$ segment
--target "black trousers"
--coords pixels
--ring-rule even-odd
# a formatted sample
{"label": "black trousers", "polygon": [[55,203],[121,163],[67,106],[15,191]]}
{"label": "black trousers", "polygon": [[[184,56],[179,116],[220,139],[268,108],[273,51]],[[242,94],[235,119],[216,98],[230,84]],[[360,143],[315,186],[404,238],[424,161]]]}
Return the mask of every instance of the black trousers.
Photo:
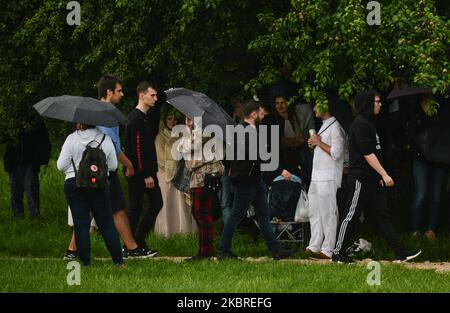
{"label": "black trousers", "polygon": [[40,212],[39,185],[39,167],[31,165],[18,165],[16,168],[9,172],[10,187],[11,193],[11,204],[14,217],[19,217],[24,215],[24,209],[23,198],[25,192],[28,200],[30,215],[33,218],[39,217]]}
{"label": "black trousers", "polygon": [[[129,207],[127,213],[133,235],[138,245],[142,247],[147,247],[145,241],[148,235],[154,228],[157,217],[163,205],[163,202],[160,188],[156,180],[154,189],[145,189],[145,182],[143,177],[136,174],[134,176],[128,179],[128,183]],[[148,204],[147,209],[143,209],[143,203],[145,194],[147,196]]]}
{"label": "black trousers", "polygon": [[385,188],[378,183],[371,183],[363,182],[355,178],[348,176],[347,178],[348,198],[344,213],[342,217],[337,238],[334,254],[338,254],[343,249],[345,250],[349,245],[351,239],[355,232],[362,211],[367,218],[373,219],[374,224],[378,232],[388,243],[398,257],[402,256],[405,252],[404,247],[399,243],[391,220],[390,211],[387,202],[387,197]]}

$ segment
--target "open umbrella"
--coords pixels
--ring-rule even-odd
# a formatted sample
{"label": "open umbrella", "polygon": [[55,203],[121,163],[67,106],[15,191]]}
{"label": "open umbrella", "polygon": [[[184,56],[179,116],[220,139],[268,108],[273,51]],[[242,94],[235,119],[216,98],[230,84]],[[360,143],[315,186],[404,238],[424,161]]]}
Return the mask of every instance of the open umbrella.
{"label": "open umbrella", "polygon": [[110,127],[118,126],[120,124],[126,124],[128,121],[125,115],[111,103],[99,101],[93,98],[67,95],[45,98],[33,106],[41,116],[77,123],[81,123],[90,125]]}
{"label": "open umbrella", "polygon": [[414,95],[422,94],[431,93],[431,89],[427,88],[417,87],[413,86],[409,86],[405,84],[401,85],[403,86],[395,86],[386,99],[389,100],[404,97]]}
{"label": "open umbrella", "polygon": [[184,88],[174,88],[165,91],[167,98],[167,102],[176,108],[181,112],[190,118],[201,117],[202,119],[202,128],[211,125],[216,125],[220,127],[222,131],[222,134],[216,134],[225,142],[226,128],[227,125],[235,125],[233,120],[226,112],[226,111],[210,98],[204,94]]}

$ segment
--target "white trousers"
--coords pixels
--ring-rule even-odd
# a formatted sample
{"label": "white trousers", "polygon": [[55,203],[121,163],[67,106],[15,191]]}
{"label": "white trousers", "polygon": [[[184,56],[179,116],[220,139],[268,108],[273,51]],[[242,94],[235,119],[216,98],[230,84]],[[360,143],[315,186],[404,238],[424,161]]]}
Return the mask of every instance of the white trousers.
{"label": "white trousers", "polygon": [[324,181],[322,182],[312,181],[308,192],[309,204],[309,215],[311,231],[311,237],[308,249],[316,253],[321,252],[331,258],[335,245],[338,220],[338,210],[336,198],[337,186],[334,181]]}

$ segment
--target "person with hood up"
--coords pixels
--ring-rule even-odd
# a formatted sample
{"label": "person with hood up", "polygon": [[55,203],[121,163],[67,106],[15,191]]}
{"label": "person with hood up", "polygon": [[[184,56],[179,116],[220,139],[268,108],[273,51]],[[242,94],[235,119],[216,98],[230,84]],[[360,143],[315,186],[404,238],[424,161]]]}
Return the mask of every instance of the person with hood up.
{"label": "person with hood up", "polygon": [[364,210],[370,218],[373,218],[377,229],[395,252],[397,261],[402,262],[408,261],[418,256],[422,251],[414,252],[409,251],[399,243],[393,227],[387,202],[386,188],[393,187],[395,183],[382,165],[381,145],[374,120],[381,110],[381,102],[379,93],[374,90],[366,90],[356,95],[355,104],[358,114],[352,124],[348,135],[349,147],[349,160],[350,164],[347,181],[350,195],[344,215],[340,225],[336,246],[333,252],[332,261],[340,263],[349,263],[353,261],[345,252],[354,231],[355,226],[359,217]]}

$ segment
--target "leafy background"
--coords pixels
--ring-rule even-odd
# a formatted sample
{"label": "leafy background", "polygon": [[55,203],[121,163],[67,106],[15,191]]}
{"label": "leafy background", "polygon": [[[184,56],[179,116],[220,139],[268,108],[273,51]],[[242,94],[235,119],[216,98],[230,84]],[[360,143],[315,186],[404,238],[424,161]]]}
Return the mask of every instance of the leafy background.
{"label": "leafy background", "polygon": [[[350,0],[306,0],[302,1],[270,0],[173,0],[169,1],[155,0],[81,0],[81,26],[69,26],[66,22],[68,0],[19,0],[5,2],[0,17],[0,138],[2,143],[11,142],[19,132],[31,126],[37,117],[31,106],[44,97],[67,94],[97,97],[95,84],[103,73],[116,73],[124,82],[127,96],[121,109],[127,113],[135,101],[134,87],[141,79],[156,81],[162,89],[182,86],[207,93],[221,104],[227,103],[231,97],[260,93],[276,81],[284,69],[296,84],[298,98],[326,109],[325,91],[330,88],[338,91],[342,99],[349,100],[356,91],[366,87],[375,87],[387,93],[395,80],[432,88],[434,93],[447,96],[450,80],[449,65],[450,13],[448,1],[403,0],[381,1],[381,26],[369,26],[366,22],[368,1]],[[47,121],[54,141],[62,142],[69,125],[51,120]]]}

